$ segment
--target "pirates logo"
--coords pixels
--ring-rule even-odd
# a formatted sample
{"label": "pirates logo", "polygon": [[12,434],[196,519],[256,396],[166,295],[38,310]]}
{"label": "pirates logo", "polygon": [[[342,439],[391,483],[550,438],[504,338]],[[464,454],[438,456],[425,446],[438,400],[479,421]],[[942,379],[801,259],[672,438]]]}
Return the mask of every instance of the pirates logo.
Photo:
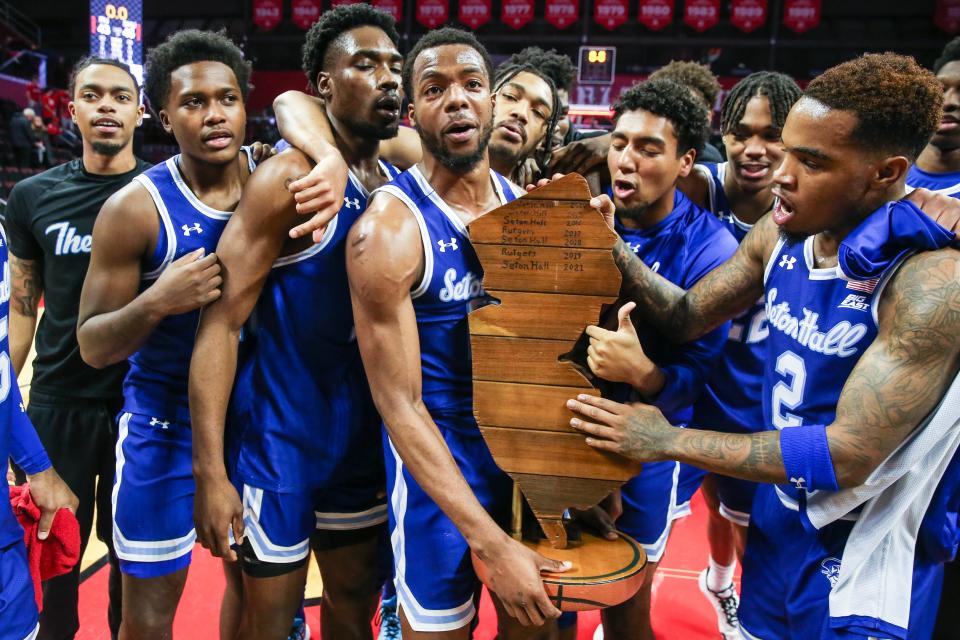
{"label": "pirates logo", "polygon": [[841,562],[838,558],[830,557],[825,559],[821,563],[821,572],[830,582],[832,588],[836,586],[839,578]]}

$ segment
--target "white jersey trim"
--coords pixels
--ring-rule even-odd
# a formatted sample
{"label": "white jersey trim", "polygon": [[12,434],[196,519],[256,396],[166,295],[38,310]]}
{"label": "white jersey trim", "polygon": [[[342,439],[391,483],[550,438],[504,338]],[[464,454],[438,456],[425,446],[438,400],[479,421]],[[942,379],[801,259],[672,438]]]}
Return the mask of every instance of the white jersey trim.
{"label": "white jersey trim", "polygon": [[329,245],[336,232],[339,216],[339,212],[328,224],[320,243],[313,244],[308,248],[293,254],[279,258],[274,262],[272,268],[276,268],[303,261],[319,253]]}
{"label": "white jersey trim", "polygon": [[387,505],[384,503],[363,511],[350,513],[320,512],[315,510],[316,524],[316,530],[359,530],[382,524],[388,521]]}
{"label": "white jersey trim", "polygon": [[804,240],[803,253],[807,268],[810,280],[830,280],[840,278],[841,271],[839,265],[827,268],[816,268],[814,265],[813,245],[815,236],[811,235]]}
{"label": "white jersey trim", "polygon": [[168,210],[156,186],[151,179],[144,174],[140,174],[132,179],[145,188],[151,197],[157,209],[158,215],[165,232],[167,240],[167,251],[159,266],[155,269],[140,276],[144,280],[150,280],[158,278],[172,260],[176,250],[177,239]]}
{"label": "white jersey trim", "polygon": [[786,243],[783,239],[779,239],[768,258],[764,272],[763,281],[765,287],[777,257]]}
{"label": "white jersey trim", "polygon": [[244,539],[249,541],[256,557],[260,560],[266,562],[286,564],[297,562],[307,557],[309,553],[309,538],[293,545],[288,546],[278,545],[269,539],[259,522],[263,496],[263,489],[243,485],[243,515],[245,528]]}
{"label": "white jersey trim", "polygon": [[902,257],[886,271],[878,283],[874,291],[871,303],[871,315],[877,329],[879,329],[879,320],[878,316],[880,303],[884,290],[900,267],[911,257],[916,253],[912,251]]}
{"label": "white jersey trim", "polygon": [[186,183],[180,171],[178,162],[179,154],[168,159],[165,164],[178,189],[182,194],[198,212],[208,217],[219,220],[226,220],[230,218],[232,212],[217,210],[205,204],[199,200]]}
{"label": "white jersey trim", "polygon": [[434,261],[431,238],[423,215],[419,208],[407,194],[395,185],[389,184],[378,188],[374,193],[384,192],[400,200],[410,211],[415,218],[419,227],[423,246],[424,262],[424,274],[419,283],[411,292],[411,298],[415,299],[423,295],[428,289],[432,280]]}

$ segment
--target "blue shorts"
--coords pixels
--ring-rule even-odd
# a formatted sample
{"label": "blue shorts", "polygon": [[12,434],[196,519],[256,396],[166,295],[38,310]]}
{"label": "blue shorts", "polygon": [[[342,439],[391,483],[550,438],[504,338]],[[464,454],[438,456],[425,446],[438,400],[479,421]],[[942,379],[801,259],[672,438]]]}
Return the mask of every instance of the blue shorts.
{"label": "blue shorts", "polygon": [[[754,482],[717,474],[710,474],[713,478],[717,491],[717,497],[720,503],[719,512],[724,518],[737,525],[744,527],[748,527],[755,492],[758,485]],[[678,492],[678,502],[682,504],[690,501],[696,492],[702,485],[704,479],[709,472],[692,466],[681,463],[681,468]]]}
{"label": "blue shorts", "polygon": [[644,463],[641,473],[626,483],[621,489],[623,512],[616,522],[616,528],[632,537],[643,546],[650,562],[659,562],[665,549],[673,521],[690,513],[689,496],[684,500],[679,492],[681,471],[684,465],[672,461]]}
{"label": "blue shorts", "polygon": [[140,578],[158,577],[188,567],[196,538],[193,515],[193,506],[195,487],[192,470],[192,455],[191,430],[188,424],[176,422],[170,419],[123,412],[118,421],[118,439],[116,447],[116,472],[112,498],[114,547],[123,573]]}
{"label": "blue shorts", "polygon": [[[846,542],[854,523],[850,521],[838,521],[814,533],[808,532],[803,526],[798,513],[785,507],[777,496],[774,485],[758,485],[748,534],[743,566],[740,607],[738,612],[742,637],[751,640],[848,640],[872,637],[902,637],[882,630],[883,622],[870,620],[879,627],[862,633],[831,628],[828,601],[832,587],[839,575],[840,564]],[[918,561],[914,565],[909,635],[910,640],[922,640],[931,637],[939,603],[943,564]]]}
{"label": "blue shorts", "polygon": [[245,535],[257,560],[263,563],[284,565],[301,563],[309,555],[311,535],[316,531],[348,531],[365,529],[386,523],[387,519],[386,493],[383,486],[372,483],[360,486],[342,486],[318,488],[296,492],[276,492],[243,484],[237,487],[243,502]]}
{"label": "blue shorts", "polygon": [[20,541],[0,550],[0,640],[32,640],[37,637],[39,629],[38,622],[39,616],[36,604],[34,587],[29,570],[24,543]]}
{"label": "blue shorts", "polygon": [[[416,482],[385,435],[385,442],[391,537],[395,567],[395,582],[399,601],[412,628],[421,632],[437,632],[457,629],[470,623],[475,613],[475,600],[480,584],[473,569],[469,546],[454,524]],[[505,527],[510,521],[512,481],[495,463],[471,416],[443,419],[434,417],[450,451],[477,499],[498,524]]]}

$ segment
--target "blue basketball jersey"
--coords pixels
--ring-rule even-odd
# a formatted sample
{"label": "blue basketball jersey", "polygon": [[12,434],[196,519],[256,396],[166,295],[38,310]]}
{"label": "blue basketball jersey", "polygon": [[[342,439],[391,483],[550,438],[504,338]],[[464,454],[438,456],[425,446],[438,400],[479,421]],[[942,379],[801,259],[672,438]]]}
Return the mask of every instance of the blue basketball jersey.
{"label": "blue basketball jersey", "polygon": [[[765,351],[764,340],[768,333],[765,309],[762,298],[752,308],[732,321],[723,354],[710,374],[704,391],[694,408],[694,424],[726,431],[759,431],[764,429],[762,406],[758,401],[762,394]],[[729,163],[694,165],[696,169],[706,174],[709,179],[709,209],[740,243],[753,226],[738,220],[725,194],[724,182]]]}
{"label": "blue basketball jersey", "polygon": [[[736,250],[737,242],[715,217],[697,206],[680,191],[676,189],[673,210],[665,219],[650,227],[642,229],[625,227],[616,217],[615,230],[631,249],[648,267],[679,287],[688,289],[705,275],[728,259]],[[667,383],[654,403],[672,424],[687,424],[691,420],[693,402],[701,392],[708,373],[718,359],[729,325],[725,324],[697,340],[679,346],[646,323],[634,322],[644,353],[666,373]]]}
{"label": "blue basketball jersey", "polygon": [[[345,256],[347,235],[368,204],[369,193],[351,171],[340,212],[330,221],[321,242],[297,253],[279,258],[268,275],[247,327],[251,336],[234,388],[232,423],[239,433],[241,443],[237,471],[244,482],[258,488],[283,492],[321,484],[332,477],[345,481],[353,472],[384,464],[379,442],[380,421],[371,397],[356,342]],[[381,171],[390,179],[398,175],[397,169],[381,161]]]}
{"label": "blue basketball jersey", "polygon": [[[472,309],[482,306],[487,297],[482,285],[483,269],[469,239],[468,230],[458,216],[440,197],[415,165],[400,175],[396,180],[378,190],[391,195],[402,201],[414,215],[419,225],[424,248],[424,274],[411,293],[418,327],[422,366],[422,398],[431,415],[458,414],[472,417],[472,366],[467,315]],[[502,204],[512,201],[524,192],[491,169],[491,179]]]}
{"label": "blue basketball jersey", "polygon": [[[811,425],[828,425],[833,422],[842,388],[859,359],[875,338],[878,331],[878,306],[885,286],[902,261],[893,262],[876,280],[852,281],[843,278],[840,267],[818,268],[814,266],[813,235],[800,244],[788,245],[782,240],[777,243],[767,264],[765,276],[766,308],[769,326],[763,395],[763,409],[766,429],[800,428]],[[778,485],[778,493],[785,506],[796,510],[801,492],[792,484]]]}
{"label": "blue basketball jersey", "polygon": [[[190,418],[187,397],[188,372],[199,318],[199,310],[164,318],[136,353],[129,358],[130,368],[124,382],[124,412],[155,416],[189,424]],[[214,251],[232,212],[218,211],[202,203],[186,184],[180,172],[179,154],[133,178],[148,191],[158,211],[160,228],[155,250],[143,265],[141,292],[151,286],[171,263],[185,255],[201,248],[208,254]],[[251,172],[255,166],[248,148],[244,148]]]}
{"label": "blue basketball jersey", "polygon": [[930,173],[923,170],[912,164],[907,176],[906,184],[913,189],[920,188],[924,188],[945,195],[960,198],[960,172],[942,173]]}

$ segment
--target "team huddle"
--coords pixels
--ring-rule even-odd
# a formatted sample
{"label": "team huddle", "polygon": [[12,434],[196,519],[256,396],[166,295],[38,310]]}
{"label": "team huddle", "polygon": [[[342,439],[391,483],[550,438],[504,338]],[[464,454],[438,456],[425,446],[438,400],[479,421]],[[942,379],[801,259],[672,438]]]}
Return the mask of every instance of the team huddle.
{"label": "team huddle", "polygon": [[[323,581],[320,637],[369,639],[377,606],[398,619],[392,637],[470,638],[481,588],[469,556],[483,559],[502,640],[572,638],[577,620],[550,603],[540,571],[565,572],[570,566],[541,556],[508,536],[513,481],[495,465],[474,418],[468,312],[489,301],[467,227],[474,219],[555,178],[547,168],[575,154],[594,191],[592,203],[620,238],[613,254],[624,281],[613,324],[589,327],[588,367],[611,385],[604,397],[570,397],[571,428],[591,446],[644,462],[642,473],[589,512],[572,514],[605,535],[619,529],[642,544],[649,561],[642,589],[625,603],[602,610],[602,634],[610,640],[653,638],[650,605],[654,577],[675,520],[685,515],[698,488],[709,506],[710,559],[698,581],[724,638],[930,638],[945,564],[956,552],[960,462],[956,463],[960,351],[960,254],[953,248],[960,169],[952,158],[960,53],[948,46],[933,75],[907,56],[872,54],[835,66],[801,89],[783,73],[757,72],[741,80],[724,99],[720,124],[727,159],[703,163],[712,98],[665,69],[617,98],[612,132],[557,147],[567,129],[567,85],[554,52],[526,49],[497,68],[474,34],[448,27],[428,32],[402,57],[394,19],[362,2],[328,10],[306,35],[302,64],[314,96],[288,91],[274,102],[284,149],[277,154],[243,145],[251,65],[224,35],[193,30],[176,33],[149,52],[143,92],[181,152],[152,168],[132,156],[131,137],[144,114],[139,88],[125,65],[97,57],[80,61],[71,80],[72,114],[83,134],[84,157],[16,185],[7,211],[2,312],[3,446],[45,509],[73,508],[88,534],[95,502],[115,565],[110,626],[123,639],[170,638],[196,541],[225,562],[220,638],[282,640],[300,625],[309,558],[313,552]],[[15,589],[3,579],[0,639],[42,638],[59,623],[51,584],[40,616],[28,580]],[[50,254],[74,275],[80,303],[47,286],[41,332],[62,317],[61,341],[39,339],[28,421],[15,381],[30,348],[42,282],[54,276]],[[62,481],[51,468],[93,446],[92,421],[115,450],[115,468],[98,470],[101,483]],[[107,406],[99,389],[70,405],[73,427],[54,406],[94,369],[122,380],[122,406]],[[0,569],[26,572],[25,556],[11,515],[1,516]],[[72,197],[89,209],[72,252],[62,217]],[[86,272],[77,263],[83,242],[91,252]],[[400,127],[404,101],[412,128]],[[84,444],[63,444],[68,431]]]}

